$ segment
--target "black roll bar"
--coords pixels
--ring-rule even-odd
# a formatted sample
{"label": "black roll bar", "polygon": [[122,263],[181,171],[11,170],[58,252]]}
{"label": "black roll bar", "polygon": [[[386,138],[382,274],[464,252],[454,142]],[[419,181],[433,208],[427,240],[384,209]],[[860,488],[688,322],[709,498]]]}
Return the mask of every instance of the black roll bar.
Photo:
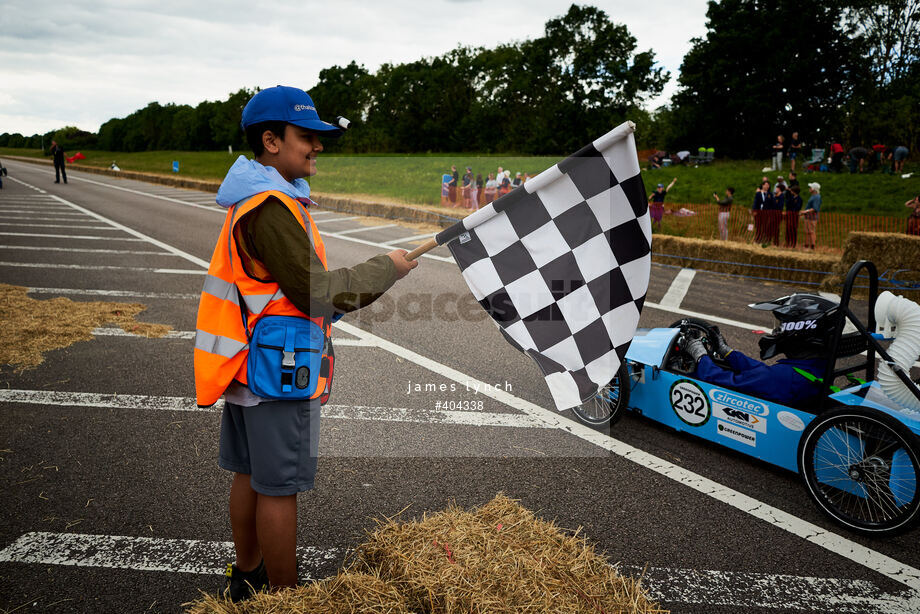
{"label": "black roll bar", "polygon": [[[876,379],[876,353],[887,363],[912,393],[920,400],[920,389],[910,378],[908,373],[896,365],[894,361],[873,335],[877,328],[875,309],[878,291],[878,272],[874,264],[866,260],[859,260],[851,267],[845,280],[832,337],[828,346],[828,358],[822,382],[823,390],[819,411],[827,408],[829,395],[837,377],[865,369],[867,382]],[[836,369],[837,353],[843,329],[848,318],[867,341],[866,360],[850,367]],[[869,279],[869,299],[867,324],[863,324],[849,307],[853,286],[861,269],[866,269]]]}

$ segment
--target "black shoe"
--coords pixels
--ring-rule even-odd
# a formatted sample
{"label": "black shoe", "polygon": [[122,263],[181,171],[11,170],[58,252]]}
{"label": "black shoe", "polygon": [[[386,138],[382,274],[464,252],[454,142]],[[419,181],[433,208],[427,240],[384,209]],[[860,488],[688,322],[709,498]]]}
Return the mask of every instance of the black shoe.
{"label": "black shoe", "polygon": [[61,183],[59,182],[61,181],[58,180],[54,181],[54,183]]}
{"label": "black shoe", "polygon": [[719,356],[719,357],[724,359],[734,350],[726,342],[721,332],[717,326],[710,326],[710,341],[713,348]]}
{"label": "black shoe", "polygon": [[269,587],[269,583],[267,573],[264,566],[264,561],[260,561],[259,565],[255,569],[248,572],[240,571],[236,565],[228,563],[225,575],[227,578],[226,586],[223,592],[223,596],[229,599],[233,602],[239,602],[251,597],[257,592],[265,590]]}

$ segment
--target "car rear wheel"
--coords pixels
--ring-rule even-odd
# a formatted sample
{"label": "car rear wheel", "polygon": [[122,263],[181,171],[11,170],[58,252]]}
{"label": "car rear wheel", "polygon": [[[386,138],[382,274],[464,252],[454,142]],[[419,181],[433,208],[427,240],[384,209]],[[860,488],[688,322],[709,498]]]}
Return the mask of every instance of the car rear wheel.
{"label": "car rear wheel", "polygon": [[630,381],[626,364],[622,363],[617,374],[611,382],[599,390],[597,395],[587,402],[572,409],[576,416],[582,422],[593,427],[601,427],[617,421],[621,416],[628,404],[630,392]]}
{"label": "car rear wheel", "polygon": [[914,526],[920,517],[920,453],[916,436],[905,426],[887,414],[866,408],[845,408],[816,417],[803,432],[798,451],[799,470],[808,491],[820,509],[838,523],[857,533],[874,536],[887,536],[901,533]]}

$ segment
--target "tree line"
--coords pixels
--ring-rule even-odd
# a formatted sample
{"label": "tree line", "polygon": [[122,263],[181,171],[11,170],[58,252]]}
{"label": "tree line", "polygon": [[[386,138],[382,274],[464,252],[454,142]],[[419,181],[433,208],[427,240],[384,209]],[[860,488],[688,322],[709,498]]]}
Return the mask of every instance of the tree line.
{"label": "tree line", "polygon": [[[918,149],[920,138],[920,0],[833,0],[803,4],[795,0],[723,0],[708,2],[706,35],[693,40],[681,66],[677,92],[666,106],[646,111],[646,102],[660,93],[671,76],[656,63],[654,49],[641,50],[626,26],[614,23],[602,9],[573,4],[565,14],[548,20],[540,37],[489,48],[458,47],[444,54],[405,63],[386,63],[373,72],[355,62],[323,69],[310,91],[323,116],[345,115],[355,127],[326,149],[345,152],[508,152],[566,155],[626,119],[636,120],[638,147],[676,150],[715,147],[719,156],[762,157],[779,134],[798,130],[808,146],[820,147],[832,140],[852,145],[880,142]],[[0,134],[0,146],[37,148],[55,138],[71,151],[85,147],[117,151],[246,149],[239,123],[242,108],[256,90],[241,89],[222,101],[205,101],[196,106],[152,103],[126,117],[108,120],[95,134],[69,127],[43,135]]]}

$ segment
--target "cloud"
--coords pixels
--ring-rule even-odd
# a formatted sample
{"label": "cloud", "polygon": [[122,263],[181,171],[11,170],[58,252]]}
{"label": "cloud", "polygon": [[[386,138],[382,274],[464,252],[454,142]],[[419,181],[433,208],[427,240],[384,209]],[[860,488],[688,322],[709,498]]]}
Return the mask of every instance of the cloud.
{"label": "cloud", "polygon": [[[41,0],[5,0],[0,15],[0,80],[7,95],[0,98],[0,132],[38,133],[71,124],[93,131],[111,117],[122,117],[152,102],[196,104],[203,100],[221,99],[240,88],[269,87],[280,83],[308,87],[315,83],[322,68],[355,60],[372,71],[385,62],[402,62],[439,55],[460,45],[492,47],[500,43],[538,37],[548,19],[563,14],[568,5],[550,0],[507,0],[499,4],[478,0],[434,0],[423,4],[401,0],[380,3],[346,0],[328,4],[266,0],[257,5],[239,0],[203,0],[192,3],[175,0],[143,1],[131,0],[64,3]],[[619,23],[624,23],[637,38],[640,49],[654,48],[659,62],[675,75],[690,38],[704,33],[705,0],[661,0],[652,11],[645,4],[622,1],[594,3]]]}

